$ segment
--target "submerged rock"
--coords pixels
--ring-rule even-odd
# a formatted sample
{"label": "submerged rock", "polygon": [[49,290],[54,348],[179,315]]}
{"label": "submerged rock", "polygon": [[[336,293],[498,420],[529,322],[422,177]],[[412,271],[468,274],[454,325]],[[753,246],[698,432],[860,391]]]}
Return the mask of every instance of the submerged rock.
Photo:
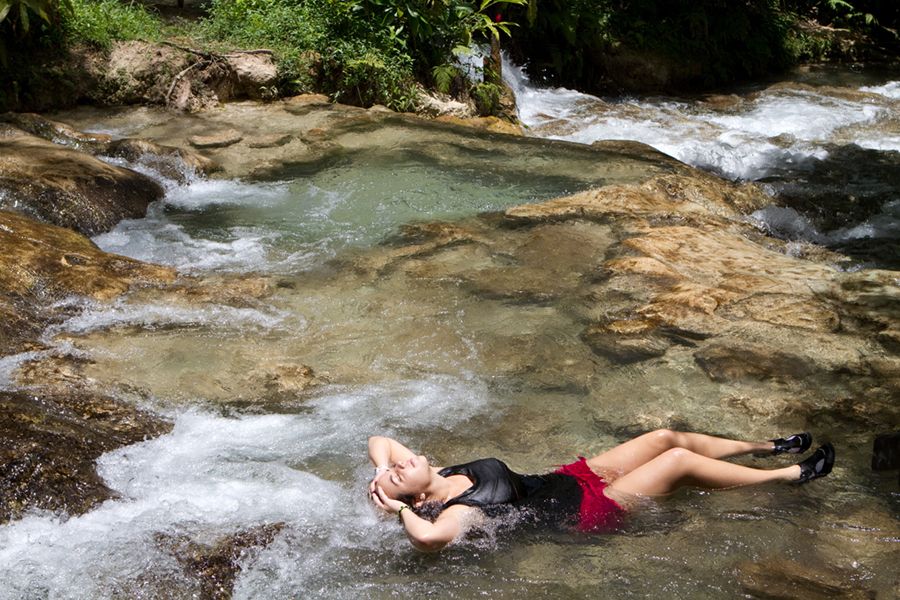
{"label": "submerged rock", "polygon": [[0,209],[12,210],[92,236],[109,230],[121,219],[142,217],[150,203],[161,198],[163,194],[163,188],[152,179],[139,173],[103,162],[87,154],[38,138],[12,126],[0,124]]}
{"label": "submerged rock", "polygon": [[807,566],[795,561],[777,557],[761,562],[742,562],[737,568],[738,579],[746,594],[753,598],[772,600],[791,600],[798,598],[813,600],[830,600],[834,598],[858,599],[862,600],[875,597],[874,592],[857,587],[855,573],[831,566],[827,570],[817,566]]}
{"label": "submerged rock", "polygon": [[231,598],[235,581],[241,570],[241,565],[248,557],[269,545],[281,531],[285,527],[285,523],[273,523],[253,527],[219,539],[209,545],[191,540],[184,536],[170,536],[159,533],[156,537],[156,544],[173,555],[189,577],[196,579],[199,585],[199,597],[206,600]]}
{"label": "submerged rock", "polygon": [[243,135],[239,132],[233,129],[229,129],[221,132],[204,135],[191,136],[188,141],[191,145],[197,148],[224,148],[235,144],[239,142],[243,139]]}

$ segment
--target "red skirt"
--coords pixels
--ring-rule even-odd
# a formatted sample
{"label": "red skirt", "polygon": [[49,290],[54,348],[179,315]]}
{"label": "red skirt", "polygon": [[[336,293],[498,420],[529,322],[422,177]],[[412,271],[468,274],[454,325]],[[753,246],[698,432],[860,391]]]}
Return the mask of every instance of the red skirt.
{"label": "red skirt", "polygon": [[578,483],[582,493],[579,513],[579,519],[578,530],[586,532],[598,532],[614,530],[621,524],[626,511],[617,503],[602,492],[609,485],[588,466],[584,457],[579,457],[576,462],[561,467],[554,472],[574,477]]}

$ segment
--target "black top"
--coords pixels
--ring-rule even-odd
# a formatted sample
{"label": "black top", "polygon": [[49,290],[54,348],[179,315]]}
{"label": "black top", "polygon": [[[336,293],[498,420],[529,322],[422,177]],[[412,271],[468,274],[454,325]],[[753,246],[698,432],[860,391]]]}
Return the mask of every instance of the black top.
{"label": "black top", "polygon": [[459,504],[479,508],[491,516],[508,512],[508,507],[519,509],[532,520],[545,520],[551,515],[554,521],[568,521],[577,517],[581,499],[581,490],[575,478],[565,474],[555,473],[540,475],[523,475],[513,471],[503,462],[495,458],[489,458],[444,468],[438,474],[445,477],[453,475],[464,475],[472,481],[474,485],[442,505],[441,510]]}

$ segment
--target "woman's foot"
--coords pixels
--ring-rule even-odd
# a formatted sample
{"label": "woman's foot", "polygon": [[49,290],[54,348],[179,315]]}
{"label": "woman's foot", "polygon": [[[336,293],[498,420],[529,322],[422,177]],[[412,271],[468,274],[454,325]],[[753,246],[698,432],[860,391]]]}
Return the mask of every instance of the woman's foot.
{"label": "woman's foot", "polygon": [[813,454],[798,464],[801,470],[800,477],[797,483],[805,483],[814,479],[827,475],[831,472],[835,459],[835,451],[832,443],[826,443],[818,448]]}
{"label": "woman's foot", "polygon": [[807,432],[802,432],[790,436],[786,438],[779,438],[771,440],[774,445],[771,455],[779,455],[785,453],[797,454],[802,453],[809,449],[812,443],[812,435]]}

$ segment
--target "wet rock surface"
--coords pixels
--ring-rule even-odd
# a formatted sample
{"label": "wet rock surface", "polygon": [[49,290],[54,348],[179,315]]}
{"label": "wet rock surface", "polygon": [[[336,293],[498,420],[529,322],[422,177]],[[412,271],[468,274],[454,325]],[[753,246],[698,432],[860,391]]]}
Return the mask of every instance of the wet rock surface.
{"label": "wet rock surface", "polygon": [[89,235],[107,231],[124,218],[143,217],[149,204],[163,196],[163,188],[148,176],[103,162],[89,155],[30,135],[14,127],[0,124],[0,202],[0,209],[17,211],[59,226],[68,227]]}
{"label": "wet rock surface", "polygon": [[112,398],[81,390],[74,389],[66,391],[44,391],[0,392],[0,513],[0,524],[21,516],[28,510],[41,509],[73,515],[81,514],[117,494],[107,487],[97,474],[94,461],[104,452],[166,433],[172,427],[167,421]]}
{"label": "wet rock surface", "polygon": [[739,581],[748,597],[770,600],[785,600],[799,598],[822,600],[834,598],[866,599],[874,597],[874,592],[849,585],[853,577],[852,573],[832,570],[827,572],[805,566],[798,562],[778,557],[759,563],[743,563],[737,567]]}
{"label": "wet rock surface", "polygon": [[[95,473],[94,460],[108,450],[167,432],[169,423],[85,385],[85,380],[70,358],[37,370],[33,365],[24,368],[24,376],[32,385],[24,391],[0,391],[0,446],[2,470],[0,477],[0,521],[5,522],[35,508],[79,515],[114,495]],[[0,313],[4,316],[0,330],[0,346],[6,354],[46,348],[39,339],[46,327],[67,315],[67,308],[56,303],[71,296],[85,296],[102,301],[119,295],[136,285],[160,285],[174,280],[173,270],[102,252],[90,240],[72,230],[41,223],[19,214],[0,210]]]}

